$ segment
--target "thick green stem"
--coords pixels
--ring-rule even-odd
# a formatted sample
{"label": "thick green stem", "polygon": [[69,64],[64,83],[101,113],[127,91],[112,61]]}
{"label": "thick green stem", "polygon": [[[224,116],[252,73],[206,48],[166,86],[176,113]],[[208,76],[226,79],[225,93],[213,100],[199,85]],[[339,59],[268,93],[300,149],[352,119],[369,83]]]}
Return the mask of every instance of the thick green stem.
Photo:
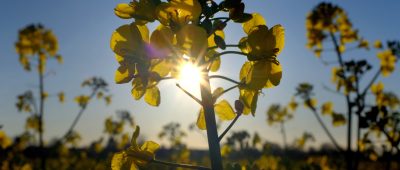
{"label": "thick green stem", "polygon": [[217,170],[222,170],[223,168],[219,142],[217,129],[215,117],[214,106],[213,101],[210,84],[209,78],[207,70],[203,69],[202,72],[202,81],[200,84],[201,96],[202,102],[202,106],[204,110],[206,124],[208,141],[209,148],[209,152],[211,164],[212,169]]}

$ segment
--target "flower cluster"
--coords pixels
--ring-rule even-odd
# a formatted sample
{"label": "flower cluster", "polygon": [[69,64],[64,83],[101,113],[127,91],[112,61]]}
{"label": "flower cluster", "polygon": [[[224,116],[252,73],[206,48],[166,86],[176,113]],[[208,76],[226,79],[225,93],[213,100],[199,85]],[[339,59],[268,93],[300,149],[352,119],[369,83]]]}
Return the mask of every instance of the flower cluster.
{"label": "flower cluster", "polygon": [[[244,32],[248,35],[240,41],[238,46],[249,61],[243,65],[240,75],[241,84],[240,89],[240,98],[245,106],[243,114],[255,113],[257,98],[261,89],[278,85],[282,76],[282,68],[277,59],[277,55],[284,49],[284,29],[280,24],[268,29],[263,17],[257,13],[252,14],[244,13],[244,4],[240,1],[223,1],[218,5],[214,1],[188,0],[173,0],[166,2],[158,0],[140,0],[125,4],[119,4],[115,9],[115,14],[119,17],[125,19],[135,19],[132,23],[119,27],[112,35],[110,45],[120,66],[116,71],[115,78],[116,83],[127,83],[132,81],[132,97],[139,101],[144,95],[144,99],[149,105],[156,106],[160,105],[160,92],[157,86],[160,80],[169,75],[178,79],[181,63],[191,62],[203,72],[219,70],[221,61],[218,49],[225,50],[226,46],[224,39],[225,35],[223,30],[229,20],[242,23]],[[224,21],[220,19],[216,19],[212,16],[219,11],[229,12],[229,18]],[[146,25],[146,23],[157,21],[161,24],[151,33]]]}
{"label": "flower cluster", "polygon": [[135,132],[133,134],[131,141],[131,146],[125,150],[120,152],[113,155],[111,163],[111,169],[115,170],[124,169],[138,169],[138,166],[144,166],[154,159],[155,155],[155,152],[159,149],[160,145],[152,141],[146,141],[140,148],[137,143],[137,139],[139,135],[140,131],[140,129],[137,125]]}
{"label": "flower cluster", "polygon": [[[343,9],[335,5],[328,3],[320,3],[314,10],[307,15],[306,25],[308,42],[307,45],[308,48],[313,48],[316,55],[318,58],[323,49],[322,43],[326,38],[332,34],[338,33],[340,37],[340,44],[339,48],[341,52],[345,52],[345,44],[360,40],[358,33],[358,30],[354,29],[347,15]],[[363,48],[368,47],[368,42],[361,40],[359,46]]]}
{"label": "flower cluster", "polygon": [[38,59],[41,64],[38,65],[38,69],[41,74],[44,74],[47,58],[50,57],[55,58],[61,64],[63,60],[61,56],[57,54],[58,48],[58,42],[56,37],[51,30],[46,29],[42,25],[38,24],[39,25],[30,25],[23,29],[19,31],[18,41],[15,44],[16,51],[19,55],[19,60],[25,70],[30,71],[31,69],[31,57],[37,54]]}

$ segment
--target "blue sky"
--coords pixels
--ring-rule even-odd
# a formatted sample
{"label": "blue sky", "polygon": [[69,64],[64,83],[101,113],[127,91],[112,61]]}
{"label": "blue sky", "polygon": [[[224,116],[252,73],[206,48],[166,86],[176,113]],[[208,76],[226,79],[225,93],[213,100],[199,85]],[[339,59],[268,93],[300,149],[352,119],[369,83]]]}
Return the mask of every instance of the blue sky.
{"label": "blue sky", "polygon": [[[88,89],[82,89],[79,84],[85,79],[92,76],[101,76],[110,83],[110,91],[113,95],[113,103],[106,108],[103,101],[95,101],[89,105],[88,109],[76,127],[84,137],[83,145],[102,136],[104,118],[115,114],[115,110],[128,110],[132,112],[143,133],[147,139],[158,141],[157,134],[164,125],[172,121],[181,123],[185,130],[188,125],[196,120],[199,105],[186,96],[176,88],[173,81],[161,82],[161,104],[158,108],[149,106],[142,101],[134,101],[130,96],[130,84],[118,85],[114,83],[114,74],[117,64],[109,47],[109,40],[112,32],[121,25],[131,21],[120,19],[113,14],[113,8],[119,3],[129,1],[104,1],[86,0],[54,1],[50,0],[30,1],[15,0],[3,2],[0,7],[0,19],[2,23],[0,30],[0,123],[4,125],[3,129],[10,135],[16,135],[23,131],[26,114],[17,112],[15,105],[17,95],[29,89],[35,89],[37,85],[37,74],[33,72],[25,72],[20,65],[14,47],[17,37],[18,30],[31,23],[41,23],[46,27],[52,29],[58,38],[60,48],[59,52],[64,58],[64,65],[59,65],[54,61],[49,61],[48,70],[56,73],[46,78],[46,91],[54,95],[62,90],[66,93],[67,101],[64,105],[58,103],[55,96],[46,101],[45,118],[46,131],[45,138],[49,140],[54,137],[62,135],[70,124],[78,111],[78,106],[72,101],[75,95],[89,93]],[[276,142],[282,142],[278,127],[271,127],[266,124],[265,111],[271,103],[287,103],[293,94],[298,83],[303,82],[310,82],[316,86],[317,97],[321,103],[330,100],[338,103],[334,108],[339,111],[343,110],[343,101],[341,97],[325,91],[321,87],[330,83],[330,68],[324,65],[305,48],[306,41],[305,18],[307,13],[321,1],[313,0],[299,0],[295,1],[283,0],[266,1],[262,0],[245,0],[247,12],[260,12],[266,20],[269,27],[281,23],[285,28],[286,41],[284,51],[280,54],[279,59],[283,66],[283,77],[280,85],[276,88],[264,90],[265,96],[260,96],[256,116],[242,116],[232,130],[249,130],[252,134],[255,130],[265,139]],[[369,40],[373,41],[377,39],[386,40],[400,39],[398,19],[400,15],[397,10],[400,5],[400,1],[367,1],[332,1],[345,9],[355,27],[360,29],[360,35]],[[287,123],[288,142],[291,142],[305,131],[313,133],[318,141],[314,145],[328,141],[327,137],[323,132],[312,113],[304,109],[300,109],[294,114],[295,118]],[[228,55],[223,57],[220,73],[237,80],[240,68],[245,59],[241,56]],[[227,42],[237,42],[244,34],[239,24],[231,23],[228,27],[229,31],[225,32]],[[191,147],[202,148],[207,146],[206,139],[200,133],[192,132],[186,140]],[[346,53],[346,57],[354,58],[365,57],[374,64],[379,63],[375,56],[376,51],[368,52],[352,52]],[[397,69],[394,75],[388,78],[380,79],[386,83],[386,88],[394,90],[399,84],[399,75]],[[339,143],[344,144],[345,128],[341,127],[332,129],[334,136],[338,139]],[[223,97],[232,102],[238,95],[236,90]],[[231,84],[226,83],[214,82],[213,87],[222,86],[226,88]],[[326,60],[334,60],[332,54],[326,53]],[[158,24],[150,24],[151,31]],[[327,124],[331,124],[329,118],[324,118]],[[223,127],[228,126],[225,122]]]}

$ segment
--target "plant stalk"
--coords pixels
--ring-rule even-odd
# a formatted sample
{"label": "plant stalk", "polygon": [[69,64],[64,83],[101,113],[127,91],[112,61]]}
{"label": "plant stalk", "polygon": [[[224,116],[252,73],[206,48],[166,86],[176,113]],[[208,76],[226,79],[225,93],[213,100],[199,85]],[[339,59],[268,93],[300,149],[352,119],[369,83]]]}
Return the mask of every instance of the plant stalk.
{"label": "plant stalk", "polygon": [[220,148],[216,123],[215,116],[213,100],[211,90],[209,78],[208,73],[206,69],[202,69],[202,81],[200,84],[202,106],[204,110],[206,125],[207,131],[207,135],[209,148],[209,152],[211,164],[211,169],[216,170],[221,170],[223,169]]}
{"label": "plant stalk", "polygon": [[46,169],[46,158],[44,149],[43,132],[43,124],[44,106],[44,79],[43,72],[44,64],[38,55],[38,65],[39,83],[39,125],[39,145],[41,152],[42,150],[41,159],[41,169],[44,170]]}

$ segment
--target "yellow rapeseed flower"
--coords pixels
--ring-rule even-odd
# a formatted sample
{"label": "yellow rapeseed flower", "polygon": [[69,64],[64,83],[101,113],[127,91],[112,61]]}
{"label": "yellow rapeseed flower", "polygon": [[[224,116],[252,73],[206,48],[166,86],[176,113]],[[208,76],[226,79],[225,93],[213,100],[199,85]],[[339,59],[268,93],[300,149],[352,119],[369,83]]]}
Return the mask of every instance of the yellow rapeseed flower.
{"label": "yellow rapeseed flower", "polygon": [[152,22],[157,18],[155,10],[156,8],[161,2],[160,0],[140,0],[138,1],[134,0],[128,4],[124,3],[118,4],[114,10],[114,12],[117,16],[121,18],[126,19],[134,18],[137,23],[144,24],[147,22]]}
{"label": "yellow rapeseed flower", "polygon": [[166,3],[164,2],[157,6],[156,11],[157,17],[159,21],[159,22],[166,26],[182,26],[190,23],[197,24],[198,22],[199,17],[202,11],[202,9],[200,3],[196,0],[172,0]]}
{"label": "yellow rapeseed flower", "polygon": [[76,101],[79,105],[79,106],[83,107],[83,106],[87,105],[90,99],[90,97],[85,95],[82,95],[75,97],[75,103]]}
{"label": "yellow rapeseed flower", "polygon": [[374,43],[374,47],[378,49],[382,49],[383,47],[382,42],[380,40],[376,40]]}
{"label": "yellow rapeseed flower", "polygon": [[384,50],[386,51],[379,52],[377,55],[377,56],[380,60],[381,72],[384,77],[386,77],[391,74],[394,70],[395,68],[395,64],[397,60],[396,56],[393,54],[391,50]]}
{"label": "yellow rapeseed flower", "polygon": [[0,146],[3,150],[4,149],[11,145],[12,143],[11,139],[8,137],[4,131],[0,130]]}
{"label": "yellow rapeseed flower", "polygon": [[137,139],[139,135],[140,131],[140,130],[139,126],[137,126],[135,131],[133,134],[131,141],[131,146],[125,150],[114,154],[112,158],[111,165],[111,169],[113,170],[128,169],[135,170],[139,169],[138,166],[144,166],[148,164],[149,162],[155,158],[155,152],[159,149],[160,145],[152,141],[146,141],[140,148],[137,143]]}
{"label": "yellow rapeseed flower", "polygon": [[321,106],[321,110],[322,114],[327,115],[329,115],[333,113],[333,103],[331,102],[327,102],[325,103]]}

